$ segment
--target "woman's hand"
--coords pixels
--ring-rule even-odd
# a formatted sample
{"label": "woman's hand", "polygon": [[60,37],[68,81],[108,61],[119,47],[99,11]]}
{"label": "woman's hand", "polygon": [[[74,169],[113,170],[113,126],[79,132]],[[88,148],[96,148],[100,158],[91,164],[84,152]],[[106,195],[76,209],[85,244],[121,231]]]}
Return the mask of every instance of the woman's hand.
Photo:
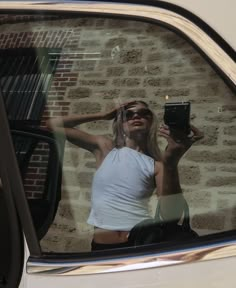
{"label": "woman's hand", "polygon": [[102,117],[102,119],[107,120],[111,120],[115,118],[117,116],[118,112],[119,109],[117,108],[115,108],[109,111],[104,113]]}
{"label": "woman's hand", "polygon": [[126,110],[124,109],[128,106],[131,106],[137,102],[135,101],[128,101],[130,102],[126,102],[122,104],[121,104],[109,111],[104,113],[103,115],[103,119],[106,120],[111,120],[115,118],[121,110]]}
{"label": "woman's hand", "polygon": [[166,165],[175,167],[178,163],[181,158],[185,153],[192,145],[192,144],[201,139],[204,137],[203,133],[198,130],[197,128],[192,125],[190,125],[191,131],[190,135],[186,135],[183,131],[171,129],[171,131],[168,126],[163,124],[159,129],[159,136],[164,137],[167,141],[168,143],[165,151],[163,157],[163,164],[167,164]]}

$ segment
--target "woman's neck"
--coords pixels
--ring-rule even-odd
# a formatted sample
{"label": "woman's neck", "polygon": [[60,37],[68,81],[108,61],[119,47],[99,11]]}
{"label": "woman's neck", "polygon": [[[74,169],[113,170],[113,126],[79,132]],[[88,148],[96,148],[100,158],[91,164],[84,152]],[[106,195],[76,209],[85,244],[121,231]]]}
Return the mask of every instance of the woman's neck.
{"label": "woman's neck", "polygon": [[126,136],[125,142],[125,146],[135,150],[139,152],[144,153],[146,154],[147,152],[147,145],[146,141],[143,141],[143,139],[139,141],[138,141],[135,139],[131,139],[127,137]]}

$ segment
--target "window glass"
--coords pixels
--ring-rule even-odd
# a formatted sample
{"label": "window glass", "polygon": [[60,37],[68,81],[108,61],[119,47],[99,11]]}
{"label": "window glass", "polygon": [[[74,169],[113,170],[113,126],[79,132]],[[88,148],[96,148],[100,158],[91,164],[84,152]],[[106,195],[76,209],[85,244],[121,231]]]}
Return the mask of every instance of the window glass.
{"label": "window glass", "polygon": [[[132,131],[155,121],[159,127],[163,122],[165,103],[184,102],[191,102],[190,122],[200,130],[183,140],[188,141],[196,133],[198,138],[181,158],[178,167],[181,189],[189,207],[191,227],[201,236],[235,229],[236,205],[235,189],[236,181],[236,140],[235,95],[197,51],[185,40],[168,29],[152,24],[136,21],[99,18],[67,18],[51,16],[35,16],[31,15],[11,16],[0,16],[1,21],[0,54],[0,82],[11,126],[50,129],[58,143],[64,139],[65,143],[62,165],[62,183],[56,198],[61,200],[48,205],[58,205],[54,219],[48,226],[40,242],[43,252],[84,252],[91,251],[91,242],[94,236],[94,223],[101,223],[97,238],[104,245],[104,235],[110,245],[118,240],[123,243],[131,230],[131,224],[155,216],[158,199],[155,192],[154,175],[159,173],[158,167],[153,160],[158,150],[147,148],[146,136],[150,133],[149,125],[145,128],[140,142]],[[29,163],[23,174],[26,195],[30,202],[34,199],[44,199],[54,174],[47,177],[47,166],[49,162],[48,143],[39,141],[32,151]],[[114,134],[112,128],[114,114],[107,112],[129,101],[144,101],[154,114],[150,114],[145,104],[139,102],[120,110],[115,119],[121,118],[121,125],[130,121],[134,122],[131,130],[123,128],[117,143],[119,149],[112,149],[111,145]],[[168,136],[156,136],[162,154],[165,155]],[[122,151],[126,162],[118,169],[110,169],[112,163],[119,164],[117,153]],[[33,141],[27,140],[20,150],[21,156],[33,146]],[[171,135],[178,147],[183,138],[183,132]],[[71,115],[75,117],[62,124],[58,119]],[[177,113],[179,119],[185,114],[184,109],[180,113],[172,111],[172,117]],[[143,168],[137,171],[134,165],[138,165]],[[165,206],[174,210],[173,200],[170,206]],[[169,133],[163,127],[162,134]],[[15,145],[21,145],[23,141],[19,140]],[[95,208],[91,216],[91,204]],[[47,121],[56,118],[59,122]],[[151,144],[155,145],[155,139],[151,139]],[[175,181],[176,174],[169,181]],[[120,211],[126,211],[120,218]],[[93,175],[97,176],[92,185]],[[94,173],[99,165],[99,173]],[[91,190],[96,191],[91,198]],[[114,131],[121,131],[118,126]],[[177,151],[174,155],[178,158]]]}

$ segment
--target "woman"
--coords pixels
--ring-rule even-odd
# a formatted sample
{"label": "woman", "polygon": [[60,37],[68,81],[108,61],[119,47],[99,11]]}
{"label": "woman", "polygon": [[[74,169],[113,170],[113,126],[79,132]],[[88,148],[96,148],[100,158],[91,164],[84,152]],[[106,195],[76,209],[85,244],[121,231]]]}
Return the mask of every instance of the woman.
{"label": "woman", "polygon": [[[92,192],[91,211],[87,222],[94,226],[94,235],[92,243],[92,250],[107,249],[130,246],[128,239],[130,230],[137,224],[146,219],[150,219],[148,212],[148,201],[155,187],[159,198],[161,218],[168,221],[182,218],[184,200],[181,191],[177,167],[180,159],[193,143],[203,137],[199,130],[191,126],[193,136],[189,137],[180,131],[174,131],[174,138],[167,125],[162,125],[159,129],[159,136],[164,137],[168,144],[162,157],[156,141],[157,123],[155,116],[144,101],[135,101],[124,104],[110,112],[82,115],[77,115],[60,118],[50,119],[47,123],[48,128],[58,132],[65,133],[67,139],[72,143],[93,153],[95,157],[97,170],[92,183]],[[113,120],[114,141],[102,135],[92,135],[73,127],[81,124],[99,120]]]}

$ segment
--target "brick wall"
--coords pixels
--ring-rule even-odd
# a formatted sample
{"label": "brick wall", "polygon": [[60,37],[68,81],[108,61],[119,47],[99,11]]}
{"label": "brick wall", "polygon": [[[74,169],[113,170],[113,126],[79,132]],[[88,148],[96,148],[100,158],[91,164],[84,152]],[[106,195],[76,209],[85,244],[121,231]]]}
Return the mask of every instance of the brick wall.
{"label": "brick wall", "polygon": [[[144,24],[138,22],[87,18],[89,19],[45,20],[13,24],[1,34],[0,48],[17,47],[45,47],[62,48],[62,52],[55,76],[48,95],[48,101],[42,124],[43,125],[45,118],[76,113],[90,113],[108,110],[117,103],[133,99],[141,99],[147,102],[162,122],[165,95],[169,95],[169,101],[189,100],[192,104],[192,123],[201,129],[205,134],[205,138],[193,146],[186,154],[179,167],[182,187],[190,206],[193,227],[203,234],[235,228],[236,206],[235,188],[236,158],[236,138],[235,134],[236,110],[235,96],[201,56],[184,40],[169,31],[150,24]],[[89,240],[92,234],[92,228],[86,222],[90,208],[90,188],[95,167],[94,158],[90,153],[67,143],[65,151],[62,198],[54,224],[46,237],[42,242],[43,248],[47,250],[70,251],[78,251],[89,250]],[[82,125],[84,129],[91,133],[111,135],[111,124],[107,121],[98,121]],[[150,210],[154,210],[156,203],[154,196],[150,205]],[[165,142],[160,138],[160,146],[164,148]],[[66,241],[59,241],[63,237]]]}
{"label": "brick wall", "polygon": [[24,187],[26,194],[27,198],[41,198],[44,196],[45,190],[46,185],[45,185],[47,177],[48,162],[49,154],[49,146],[47,143],[43,142],[39,142],[36,146],[30,160],[30,164],[28,169],[24,178]]}

